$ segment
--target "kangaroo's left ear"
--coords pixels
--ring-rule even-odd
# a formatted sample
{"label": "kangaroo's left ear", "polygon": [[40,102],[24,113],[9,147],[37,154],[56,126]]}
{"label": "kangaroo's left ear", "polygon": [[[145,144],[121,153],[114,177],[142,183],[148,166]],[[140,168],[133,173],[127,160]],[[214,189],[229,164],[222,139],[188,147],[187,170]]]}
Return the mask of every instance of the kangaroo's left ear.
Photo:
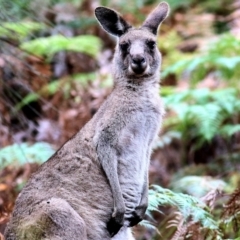
{"label": "kangaroo's left ear", "polygon": [[95,10],[95,15],[100,24],[104,29],[106,31],[111,34],[119,37],[125,33],[131,27],[118,13],[111,9],[104,7],[97,7]]}
{"label": "kangaroo's left ear", "polygon": [[159,25],[163,22],[168,15],[169,11],[169,7],[168,3],[164,2],[161,2],[148,16],[146,20],[144,22],[142,26],[148,28],[152,33],[156,35],[158,30]]}

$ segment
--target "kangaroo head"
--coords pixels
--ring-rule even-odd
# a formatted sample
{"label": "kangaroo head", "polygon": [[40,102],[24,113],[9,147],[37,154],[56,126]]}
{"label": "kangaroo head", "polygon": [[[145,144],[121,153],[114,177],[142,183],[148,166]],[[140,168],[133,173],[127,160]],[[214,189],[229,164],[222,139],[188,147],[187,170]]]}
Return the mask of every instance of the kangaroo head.
{"label": "kangaroo head", "polygon": [[158,72],[160,66],[161,60],[161,56],[157,48],[156,43],[158,28],[162,21],[168,16],[169,6],[166,2],[162,2],[152,11],[144,22],[141,27],[137,28],[133,27],[129,24],[117,13],[109,8],[101,7],[96,8],[95,13],[96,17],[104,30],[118,38],[116,49],[113,61],[114,65],[113,64],[115,75],[122,77],[133,78],[131,79],[147,76],[151,76]]}

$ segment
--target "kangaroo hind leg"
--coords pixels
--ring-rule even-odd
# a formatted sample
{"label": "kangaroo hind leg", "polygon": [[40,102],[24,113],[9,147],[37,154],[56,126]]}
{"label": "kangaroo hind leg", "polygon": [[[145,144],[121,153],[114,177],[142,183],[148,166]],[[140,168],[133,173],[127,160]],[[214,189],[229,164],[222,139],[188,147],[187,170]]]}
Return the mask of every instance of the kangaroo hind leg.
{"label": "kangaroo hind leg", "polygon": [[[17,240],[87,240],[87,237],[85,223],[84,221],[78,214],[65,200],[58,198],[50,198],[39,203],[32,213],[26,218],[24,220],[21,225],[17,226],[16,237]],[[10,237],[8,239],[8,235],[11,236],[11,229],[8,229],[6,236],[6,240],[14,239]]]}
{"label": "kangaroo hind leg", "polygon": [[47,212],[47,220],[46,224],[50,224],[49,229],[47,225],[46,227],[47,230],[46,235],[47,239],[56,240],[87,240],[86,228],[84,220],[80,217],[78,213],[69,205],[69,203],[62,199],[56,198],[52,198],[48,200],[43,202],[42,201],[43,213],[46,214]]}

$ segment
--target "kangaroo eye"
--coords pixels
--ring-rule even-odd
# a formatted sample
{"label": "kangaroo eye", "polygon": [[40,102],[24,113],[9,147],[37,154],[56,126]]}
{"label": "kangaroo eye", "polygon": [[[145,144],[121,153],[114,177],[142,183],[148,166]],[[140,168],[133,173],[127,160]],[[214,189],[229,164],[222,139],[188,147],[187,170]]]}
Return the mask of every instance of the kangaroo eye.
{"label": "kangaroo eye", "polygon": [[150,40],[148,41],[147,42],[147,46],[152,50],[155,48],[156,44],[154,41]]}
{"label": "kangaroo eye", "polygon": [[129,45],[131,45],[127,42],[122,42],[124,43],[120,43],[120,47],[122,51],[126,52],[129,48]]}

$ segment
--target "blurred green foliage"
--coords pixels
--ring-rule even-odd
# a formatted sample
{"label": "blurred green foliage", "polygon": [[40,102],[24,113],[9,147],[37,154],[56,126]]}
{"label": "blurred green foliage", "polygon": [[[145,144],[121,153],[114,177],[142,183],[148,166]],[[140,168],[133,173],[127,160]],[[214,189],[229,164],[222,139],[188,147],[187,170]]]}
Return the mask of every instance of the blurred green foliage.
{"label": "blurred green foliage", "polygon": [[[152,185],[149,191],[149,205],[146,214],[151,218],[154,211],[162,213],[159,209],[160,205],[162,207],[170,206],[176,208],[175,213],[180,219],[172,220],[164,225],[164,232],[163,236],[160,228],[160,235],[165,239],[169,239],[173,236],[181,221],[185,227],[192,223],[197,223],[201,225],[202,230],[207,230],[208,234],[211,238],[210,239],[220,240],[222,235],[218,225],[218,223],[210,212],[210,210],[206,204],[202,201],[192,196],[185,194],[181,193],[177,193],[165,188],[156,185]],[[145,220],[140,224],[147,227],[152,224]]]}
{"label": "blurred green foliage", "polygon": [[[168,76],[169,74],[173,73],[177,75],[179,74],[180,70],[176,69],[175,65],[181,64],[181,62],[184,62],[191,58],[192,58],[192,54],[188,53],[183,53],[178,49],[178,45],[183,41],[177,32],[178,31],[172,30],[165,34],[160,36],[158,40],[158,46],[164,56],[163,59],[162,66],[163,72],[162,70],[161,76],[163,79],[162,81],[164,82],[164,78]],[[170,69],[173,68],[173,70]]]}
{"label": "blurred green foliage", "polygon": [[176,193],[168,189],[163,188],[157,185],[152,185],[152,188],[150,188],[149,193],[149,204],[148,211],[159,211],[157,206],[164,206],[169,205],[177,207],[178,209],[183,215],[185,219],[189,218],[191,216],[193,219],[193,221],[200,222],[202,223],[202,226],[211,229],[217,229],[217,223],[211,218],[213,218],[210,213],[206,205],[198,199],[192,196],[186,194],[180,193]]}
{"label": "blurred green foliage", "polygon": [[29,94],[20,101],[15,107],[15,111],[19,111],[21,108],[30,103],[39,99],[43,96],[50,96],[55,94],[59,91],[62,91],[66,99],[68,99],[72,88],[73,84],[79,84],[82,86],[86,86],[88,82],[94,81],[96,78],[96,74],[94,73],[82,73],[78,74],[75,74],[71,76],[64,78],[52,81],[44,86],[44,87],[37,92],[33,92]]}
{"label": "blurred green foliage", "polygon": [[9,22],[1,23],[0,26],[0,37],[5,37],[12,38],[20,40],[22,40],[28,36],[31,35],[32,32],[42,30],[46,28],[46,27],[43,23],[39,23],[30,21],[25,21],[23,22],[19,22],[15,23],[13,22]]}
{"label": "blurred green foliage", "polygon": [[166,107],[172,110],[176,113],[176,116],[170,117],[165,120],[164,125],[181,133],[182,139],[197,139],[199,146],[207,141],[211,141],[216,135],[220,135],[224,137],[230,137],[235,133],[240,130],[240,124],[235,123],[235,117],[240,115],[240,100],[238,90],[233,88],[220,89],[222,90],[211,91],[208,89],[198,89],[188,90],[180,92],[176,92],[164,98],[164,100]]}
{"label": "blurred green foliage", "polygon": [[[149,205],[146,213],[151,220],[153,212],[158,212],[161,214],[165,214],[159,210],[159,206],[162,209],[167,206],[171,206],[173,208],[169,215],[163,217],[167,220],[161,222],[158,227],[159,236],[153,239],[164,239],[176,240],[193,239],[216,240],[222,240],[226,239],[237,240],[239,239],[239,233],[238,223],[240,220],[240,209],[238,205],[238,200],[240,197],[240,192],[238,189],[231,195],[224,208],[219,208],[219,203],[224,203],[224,195],[221,194],[221,191],[216,190],[211,190],[208,194],[201,198],[197,198],[187,194],[179,193],[170,190],[156,185],[152,185],[149,191]],[[150,229],[155,229],[156,227],[149,221],[144,220],[140,224]],[[208,185],[212,184],[213,188],[220,183],[212,181],[208,183]],[[222,198],[220,202],[216,202],[216,198]],[[199,188],[200,186],[196,184],[195,188]],[[199,177],[198,181],[204,180]],[[190,179],[185,179],[189,182]],[[186,181],[184,184],[188,184]]]}
{"label": "blurred green foliage", "polygon": [[39,143],[32,144],[32,145],[28,143],[20,143],[18,144],[16,143],[10,146],[0,149],[0,169],[2,169],[7,166],[21,166],[27,163],[38,163],[40,164],[44,162],[50,157],[54,154],[55,150],[54,149],[49,143],[43,142],[37,142]]}
{"label": "blurred green foliage", "polygon": [[81,52],[94,57],[98,54],[101,48],[101,41],[98,37],[91,35],[83,35],[75,37],[69,38],[65,37],[61,35],[54,35],[56,36],[52,36],[44,38],[38,38],[34,40],[26,42],[23,42],[20,47],[21,49],[26,51],[34,55],[40,56],[44,56],[50,58],[56,53],[60,51],[72,51]]}
{"label": "blurred green foliage", "polygon": [[233,80],[233,84],[239,79],[240,71],[240,40],[235,37],[231,34],[223,34],[219,39],[212,43],[205,49],[204,53],[194,54],[193,53],[192,57],[178,59],[175,63],[164,69],[162,76],[165,77],[169,74],[176,74],[178,77],[184,73],[188,73],[191,77],[191,84],[196,83],[204,79],[208,73],[213,72],[219,77],[229,81]]}
{"label": "blurred green foliage", "polygon": [[170,186],[173,191],[178,192],[185,193],[195,197],[200,198],[204,196],[209,192],[212,190],[228,191],[228,186],[226,182],[225,182],[221,179],[215,179],[209,176],[185,176],[183,177],[173,182],[172,182]]}
{"label": "blurred green foliage", "polygon": [[176,0],[169,0],[167,1],[171,7],[172,11],[174,11],[177,9],[188,9],[197,5],[200,5],[202,9],[203,9],[206,11],[215,13],[220,14],[224,13],[227,14],[230,7],[231,3],[233,3],[233,0],[210,0],[212,1],[207,0],[203,0],[200,2],[196,0],[180,0],[182,1]]}
{"label": "blurred green foliage", "polygon": [[0,0],[0,7],[1,5],[0,12],[0,20],[2,21],[6,21],[6,20],[10,21],[14,21],[14,20],[18,21],[23,18],[27,16],[29,16],[29,6],[30,8],[29,0],[22,0],[20,1],[16,0],[8,1],[4,0]]}
{"label": "blurred green foliage", "polygon": [[[36,20],[36,17],[37,13],[43,9],[49,9],[53,6],[58,3],[66,3],[66,0],[46,0],[42,1],[36,0],[13,0],[9,1],[5,0],[0,0],[0,7],[1,5],[0,12],[0,20],[3,21],[8,21],[12,22],[20,21],[25,18],[31,18]],[[69,3],[74,4],[78,6],[84,1],[82,0],[68,0]]]}

